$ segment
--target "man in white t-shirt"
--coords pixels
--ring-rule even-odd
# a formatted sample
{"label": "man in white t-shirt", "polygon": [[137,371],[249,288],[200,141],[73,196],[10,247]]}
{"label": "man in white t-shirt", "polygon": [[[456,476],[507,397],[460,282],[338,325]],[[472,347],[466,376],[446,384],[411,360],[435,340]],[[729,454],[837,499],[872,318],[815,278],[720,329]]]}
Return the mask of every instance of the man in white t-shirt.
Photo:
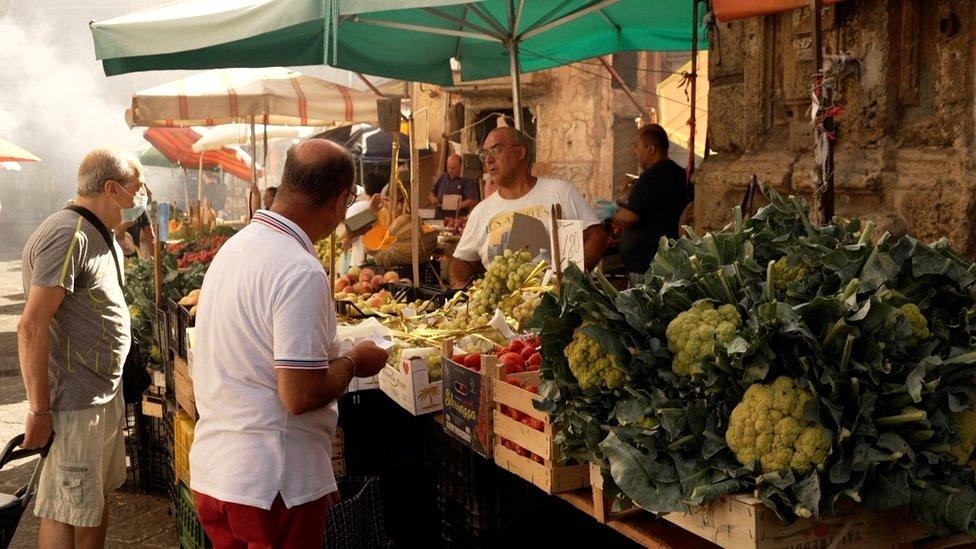
{"label": "man in white t-shirt", "polygon": [[529,143],[523,132],[511,127],[499,127],[492,131],[485,140],[481,157],[489,178],[497,184],[498,190],[476,205],[472,210],[449,267],[449,280],[453,288],[463,288],[472,276],[488,265],[494,256],[502,253],[507,242],[515,212],[549,222],[551,206],[557,203],[561,205],[563,219],[577,219],[583,222],[585,268],[590,270],[600,261],[607,246],[607,234],[590,206],[576,188],[566,181],[532,176],[529,161]]}
{"label": "man in white t-shirt", "polygon": [[360,343],[342,356],[336,346],[336,322],[329,279],[315,254],[313,242],[332,232],[344,218],[353,192],[354,164],[347,150],[327,140],[312,139],[293,146],[287,154],[282,181],[271,210],[258,210],[250,224],[226,242],[210,265],[201,290],[192,376],[199,417],[190,454],[191,483],[199,519],[215,547],[264,547],[287,548],[321,547],[329,508],[338,494],[330,456],[338,415],[337,401],[353,377],[375,376],[385,364],[388,353],[371,343]]}

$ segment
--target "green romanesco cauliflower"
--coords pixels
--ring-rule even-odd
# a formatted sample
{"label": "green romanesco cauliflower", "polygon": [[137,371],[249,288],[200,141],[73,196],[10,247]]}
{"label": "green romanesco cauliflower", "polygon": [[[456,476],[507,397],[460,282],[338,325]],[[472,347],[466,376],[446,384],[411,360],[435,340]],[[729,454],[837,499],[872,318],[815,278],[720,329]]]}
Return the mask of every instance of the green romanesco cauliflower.
{"label": "green romanesco cauliflower", "polygon": [[568,360],[570,370],[576,378],[581,388],[585,390],[595,387],[614,389],[622,387],[628,380],[628,375],[622,366],[618,357],[605,351],[596,340],[577,330],[574,334],[572,342],[564,349],[564,353]]}
{"label": "green romanesco cauliflower", "polygon": [[668,324],[666,331],[669,349],[674,355],[672,370],[679,375],[691,375],[702,372],[701,361],[713,354],[716,343],[726,345],[733,339],[741,321],[736,307],[726,303],[717,308],[711,302],[703,301],[696,304],[690,309],[681,313]]}
{"label": "green romanesco cauliflower", "polygon": [[976,450],[976,411],[972,410],[966,410],[952,414],[952,424],[955,433],[959,440],[957,443],[950,448],[950,452],[956,459],[957,464],[962,466],[969,462],[974,450]]}
{"label": "green romanesco cauliflower", "polygon": [[793,380],[785,376],[781,376],[769,384],[753,384],[746,391],[741,402],[733,409],[726,434],[726,442],[741,463],[748,464],[759,462],[763,471],[768,472],[793,470],[802,474],[823,463],[830,450],[830,439],[828,431],[822,425],[803,419],[803,409],[812,398],[809,392],[797,386]]}
{"label": "green romanesco cauliflower", "polygon": [[909,341],[909,347],[916,347],[923,341],[931,336],[927,320],[917,305],[913,303],[908,303],[899,307],[900,313],[907,319],[911,326],[913,333]]}
{"label": "green romanesco cauliflower", "polygon": [[772,264],[772,281],[774,286],[777,291],[784,292],[798,281],[807,276],[807,269],[802,263],[790,266],[787,257],[784,256]]}

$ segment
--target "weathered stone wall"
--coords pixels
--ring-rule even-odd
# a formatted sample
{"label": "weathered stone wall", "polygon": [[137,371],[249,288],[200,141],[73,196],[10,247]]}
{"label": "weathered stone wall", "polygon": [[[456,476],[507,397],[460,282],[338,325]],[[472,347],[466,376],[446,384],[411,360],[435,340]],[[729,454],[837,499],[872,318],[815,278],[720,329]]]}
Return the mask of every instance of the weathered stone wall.
{"label": "weathered stone wall", "polygon": [[[602,197],[612,196],[613,143],[611,105],[613,97],[609,79],[605,76],[588,74],[571,67],[562,67],[533,75],[523,88],[523,106],[531,109],[536,118],[537,136],[534,175],[559,178],[572,182],[591,203]],[[462,92],[465,109],[465,124],[469,125],[477,121],[477,115],[487,109],[512,109],[511,89],[500,85],[495,92]],[[463,134],[462,146],[465,152],[474,152],[478,150],[475,131],[471,128]],[[587,67],[588,72],[598,72],[591,67]]]}
{"label": "weathered stone wall", "polygon": [[[874,0],[842,3],[823,12],[824,43],[829,53],[846,52],[860,60],[857,73],[841,80],[837,102],[844,108],[836,150],[836,214],[873,219],[896,235],[906,232],[926,241],[944,236],[969,255],[976,255],[976,192],[974,130],[976,103],[974,99],[974,12],[971,0]],[[771,183],[781,192],[810,196],[813,143],[809,114],[811,77],[813,70],[809,9],[718,25],[710,59],[709,132],[711,149],[718,153],[705,161],[697,177],[695,219],[700,229],[720,228],[729,220],[732,206],[740,202],[751,174]]]}

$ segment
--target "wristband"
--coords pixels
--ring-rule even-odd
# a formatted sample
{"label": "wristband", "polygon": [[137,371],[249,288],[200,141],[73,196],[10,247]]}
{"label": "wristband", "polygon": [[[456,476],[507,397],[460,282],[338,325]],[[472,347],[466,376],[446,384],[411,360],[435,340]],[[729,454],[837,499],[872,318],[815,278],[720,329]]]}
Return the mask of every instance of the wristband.
{"label": "wristband", "polygon": [[28,409],[28,413],[31,415],[36,416],[47,416],[51,415],[51,410],[49,407],[48,409],[40,411],[35,411],[31,409]]}
{"label": "wristband", "polygon": [[357,366],[357,365],[355,361],[351,356],[345,355],[339,358],[348,360],[352,367],[352,376],[356,378]]}

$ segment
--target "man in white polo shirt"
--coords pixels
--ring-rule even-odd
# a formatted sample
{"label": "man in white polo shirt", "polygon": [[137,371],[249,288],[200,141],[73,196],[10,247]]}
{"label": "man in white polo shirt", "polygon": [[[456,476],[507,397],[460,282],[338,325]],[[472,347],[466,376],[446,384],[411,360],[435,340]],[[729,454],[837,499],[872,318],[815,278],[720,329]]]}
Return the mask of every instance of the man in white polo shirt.
{"label": "man in white polo shirt", "polygon": [[338,416],[336,401],[354,376],[369,377],[381,371],[388,354],[371,343],[359,343],[345,356],[337,354],[335,316],[329,279],[314,253],[313,242],[332,232],[343,218],[354,188],[354,164],[347,150],[331,142],[315,138],[296,145],[288,153],[281,182],[272,209],[257,211],[251,223],[220,248],[205,277],[198,308],[193,379],[199,418],[190,455],[191,487],[195,493],[199,518],[215,547],[321,547],[328,510],[338,492],[331,465],[331,442]]}

